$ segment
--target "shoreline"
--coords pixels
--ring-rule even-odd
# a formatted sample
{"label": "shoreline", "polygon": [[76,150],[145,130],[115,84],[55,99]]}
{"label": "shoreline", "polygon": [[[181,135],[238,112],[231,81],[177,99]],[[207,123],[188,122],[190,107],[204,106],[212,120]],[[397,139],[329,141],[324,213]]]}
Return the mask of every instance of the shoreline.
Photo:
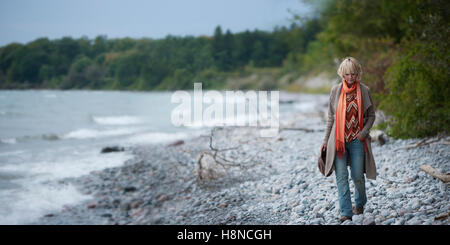
{"label": "shoreline", "polygon": [[[202,152],[214,153],[210,147],[210,135],[191,138],[173,145],[142,145],[131,149],[135,157],[119,167],[104,169],[79,178],[68,179],[61,181],[73,184],[83,193],[92,195],[94,199],[78,204],[64,207],[58,212],[50,213],[31,224],[52,225],[126,225],[178,224],[189,225],[338,225],[340,216],[334,174],[327,178],[323,177],[317,169],[317,159],[324,132],[325,124],[320,113],[290,115],[282,120],[285,126],[308,128],[313,131],[282,130],[277,137],[260,138],[258,129],[247,127],[229,127],[217,129],[214,134],[212,145],[226,161],[216,165],[210,154],[204,154],[199,168],[199,159]],[[428,164],[444,173],[449,171],[449,146],[438,142],[416,148],[395,150],[400,147],[416,143],[420,139],[394,140],[389,137],[384,145],[372,141],[372,146],[378,174],[376,181],[366,179],[367,204],[363,215],[353,216],[353,221],[347,221],[343,224],[417,225],[448,225],[448,219],[434,220],[440,214],[450,212],[448,205],[450,199],[447,185],[420,170],[419,165]],[[353,201],[353,182],[349,180]]]}

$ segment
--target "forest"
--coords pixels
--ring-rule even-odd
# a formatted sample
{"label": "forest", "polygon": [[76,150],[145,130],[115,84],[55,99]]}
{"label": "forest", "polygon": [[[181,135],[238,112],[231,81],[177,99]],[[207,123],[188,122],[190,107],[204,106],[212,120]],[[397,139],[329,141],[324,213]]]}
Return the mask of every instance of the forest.
{"label": "forest", "polygon": [[181,37],[169,35],[162,39],[110,39],[101,35],[92,40],[86,38],[74,39],[69,37],[53,40],[46,38],[40,38],[24,45],[13,43],[0,49],[0,73],[2,88],[43,88],[66,89],[110,89],[133,90],[157,90],[192,89],[192,80],[202,80],[206,88],[221,87],[222,80],[214,80],[226,73],[239,70],[248,65],[256,67],[280,67],[290,50],[288,40],[293,38],[293,31],[301,28],[293,25],[289,28],[284,28],[277,29],[270,33],[256,30],[233,34],[228,29],[225,33],[218,25],[211,37],[204,36],[198,37],[189,36]]}
{"label": "forest", "polygon": [[[110,39],[100,34],[94,39],[65,37],[53,40],[43,37],[25,44],[11,43],[0,48],[0,89],[90,89],[121,90],[162,90],[193,89],[193,82],[202,82],[205,89],[228,89],[227,78],[249,75],[254,71],[276,69],[278,77],[292,72],[299,76],[312,76],[324,70],[334,75],[338,65],[345,56],[353,56],[363,64],[363,80],[370,88],[377,107],[392,118],[381,126],[391,135],[400,138],[429,136],[442,132],[448,133],[450,124],[449,51],[449,0],[402,0],[398,1],[382,0],[302,0],[314,7],[315,13],[306,17],[293,13],[291,26],[276,27],[271,31],[250,30],[234,33],[217,26],[210,36],[187,36],[181,37],[169,35],[162,39],[143,38],[139,39],[126,38]],[[263,89],[276,89],[281,87],[275,83]]]}

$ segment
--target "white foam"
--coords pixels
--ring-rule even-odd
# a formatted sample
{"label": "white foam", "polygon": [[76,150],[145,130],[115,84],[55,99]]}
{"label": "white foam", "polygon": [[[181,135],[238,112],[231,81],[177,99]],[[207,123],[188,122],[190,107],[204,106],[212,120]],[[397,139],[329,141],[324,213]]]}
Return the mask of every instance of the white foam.
{"label": "white foam", "polygon": [[94,116],[92,118],[95,123],[103,125],[130,125],[139,124],[143,122],[143,120],[141,118],[132,116],[110,116],[106,117]]}
{"label": "white foam", "polygon": [[62,136],[62,138],[86,139],[89,138],[99,138],[113,136],[132,134],[140,131],[140,129],[134,128],[122,128],[116,129],[100,130],[90,129],[82,128],[84,129],[79,129],[68,133]]}
{"label": "white foam", "polygon": [[44,161],[20,164],[14,164],[4,165],[0,167],[0,171],[15,171],[26,172],[28,176],[36,180],[45,181],[71,177],[79,177],[87,174],[93,171],[101,170],[106,168],[119,166],[132,157],[133,156],[126,152],[121,152],[105,154],[101,154],[98,150],[94,149],[87,152],[83,150],[76,151],[72,154],[63,154],[63,156],[53,161]]}
{"label": "white foam", "polygon": [[25,151],[19,150],[18,151],[4,152],[0,153],[0,156],[17,155],[19,155],[23,153]]}
{"label": "white foam", "polygon": [[[23,224],[28,222],[32,222],[43,215],[60,210],[65,204],[73,204],[91,198],[80,193],[72,185],[54,184],[57,180],[70,177],[79,177],[87,174],[93,171],[99,171],[107,168],[121,166],[125,162],[134,156],[128,152],[118,152],[105,154],[101,154],[97,147],[91,148],[82,147],[75,149],[72,148],[64,149],[60,147],[58,157],[44,157],[49,160],[28,162],[20,164],[9,164],[0,166],[0,172],[11,172],[20,173],[24,177],[13,181],[16,184],[22,186],[13,190],[0,190],[0,224]],[[50,150],[40,153],[55,156],[55,154]]]}
{"label": "white foam", "polygon": [[0,139],[0,142],[7,144],[16,144],[17,142],[16,138],[8,138],[6,139]]}
{"label": "white foam", "polygon": [[0,194],[0,198],[3,202],[2,207],[0,210],[0,225],[18,225],[32,222],[46,214],[59,210],[65,205],[72,204],[86,200],[91,199],[89,195],[84,195],[77,191],[74,186],[70,185],[54,187],[45,186],[41,184],[31,183],[23,187],[22,191],[12,190],[2,191]]}

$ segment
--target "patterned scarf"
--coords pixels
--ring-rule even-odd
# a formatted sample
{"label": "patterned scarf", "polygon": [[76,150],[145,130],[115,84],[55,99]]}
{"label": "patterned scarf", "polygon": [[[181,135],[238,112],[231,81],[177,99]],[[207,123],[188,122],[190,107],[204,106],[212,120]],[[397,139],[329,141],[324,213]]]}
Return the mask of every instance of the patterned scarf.
{"label": "patterned scarf", "polygon": [[[336,150],[340,158],[343,158],[345,153],[345,139],[344,139],[346,111],[347,106],[346,103],[346,93],[352,92],[356,89],[357,96],[358,116],[360,130],[364,129],[363,128],[363,106],[360,85],[359,81],[356,81],[354,85],[350,89],[347,85],[346,81],[344,79],[342,82],[342,87],[340,95],[338,101],[336,112]],[[367,152],[366,140],[364,140],[364,151]]]}

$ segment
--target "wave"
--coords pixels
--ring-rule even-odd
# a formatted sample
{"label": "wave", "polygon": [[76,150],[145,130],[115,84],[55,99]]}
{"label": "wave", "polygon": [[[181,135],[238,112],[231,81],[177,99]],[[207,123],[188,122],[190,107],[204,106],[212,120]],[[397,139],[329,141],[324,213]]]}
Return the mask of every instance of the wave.
{"label": "wave", "polygon": [[1,112],[0,110],[0,116],[5,116],[5,117],[9,116],[8,117],[12,116],[14,117],[21,116],[25,115],[25,113],[19,112],[10,111],[6,111],[2,110]]}
{"label": "wave", "polygon": [[[60,148],[50,149],[44,153],[49,155],[47,156],[61,155],[56,159],[50,158],[43,160],[28,159],[31,161],[20,164],[9,164],[0,166],[0,185],[12,184],[19,185],[14,188],[7,188],[0,189],[0,224],[25,224],[36,221],[45,214],[55,212],[65,205],[72,205],[92,198],[92,197],[81,193],[71,183],[59,183],[58,180],[66,178],[76,178],[87,174],[93,171],[101,171],[102,169],[121,166],[125,162],[133,157],[129,152],[120,152],[112,154],[101,154],[98,149],[94,147],[86,150],[86,147],[67,149],[67,153]],[[3,177],[3,183],[1,183]]]}
{"label": "wave", "polygon": [[17,155],[19,155],[23,153],[24,151],[22,150],[18,150],[20,151],[16,151],[4,152],[0,153],[0,156]]}
{"label": "wave", "polygon": [[122,128],[116,129],[102,130],[88,129],[82,128],[84,129],[79,129],[68,133],[62,136],[62,138],[67,139],[77,139],[98,138],[124,135],[136,133],[140,131],[140,129],[134,128]]}
{"label": "wave", "polygon": [[102,125],[127,125],[140,124],[144,121],[143,120],[137,117],[131,116],[110,116],[104,117],[96,116],[92,116],[92,120],[96,123]]}
{"label": "wave", "polygon": [[17,143],[17,139],[15,138],[8,138],[4,139],[0,139],[0,142],[6,144],[15,144]]}
{"label": "wave", "polygon": [[28,140],[39,139],[51,141],[58,140],[61,138],[56,134],[51,133],[49,134],[45,134],[33,136],[24,136],[12,138],[8,138],[0,139],[0,143],[9,144],[15,144],[23,142]]}
{"label": "wave", "polygon": [[63,139],[79,139],[100,138],[116,136],[134,134],[143,130],[138,128],[125,128],[102,130],[91,129],[85,128],[81,128],[62,135],[53,133],[49,133],[40,135],[30,136],[24,136],[12,138],[6,138],[0,139],[0,143],[12,145],[30,140],[36,140],[55,141]]}
{"label": "wave", "polygon": [[2,206],[2,210],[0,210],[0,225],[21,225],[36,221],[45,214],[54,212],[61,209],[65,205],[73,205],[91,199],[92,197],[88,195],[84,195],[78,191],[76,187],[70,184],[64,186],[49,188],[41,184],[28,185],[19,192],[15,189],[7,190],[3,190],[0,196],[5,202]]}

